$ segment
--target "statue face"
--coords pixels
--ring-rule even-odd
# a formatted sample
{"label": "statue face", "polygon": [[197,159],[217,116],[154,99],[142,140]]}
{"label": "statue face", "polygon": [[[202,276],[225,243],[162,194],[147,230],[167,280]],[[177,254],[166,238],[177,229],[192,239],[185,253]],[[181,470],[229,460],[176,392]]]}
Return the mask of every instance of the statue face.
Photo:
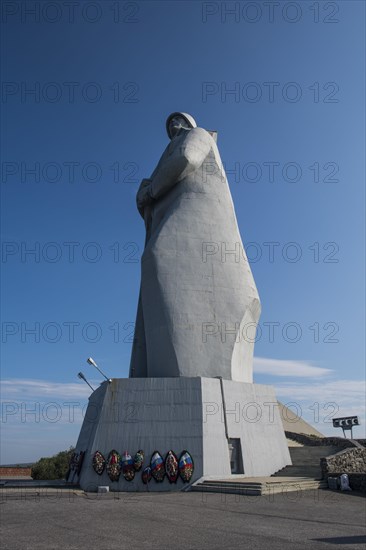
{"label": "statue face", "polygon": [[185,128],[189,129],[190,127],[186,120],[181,116],[174,116],[169,123],[169,131],[172,138],[173,139],[181,128]]}

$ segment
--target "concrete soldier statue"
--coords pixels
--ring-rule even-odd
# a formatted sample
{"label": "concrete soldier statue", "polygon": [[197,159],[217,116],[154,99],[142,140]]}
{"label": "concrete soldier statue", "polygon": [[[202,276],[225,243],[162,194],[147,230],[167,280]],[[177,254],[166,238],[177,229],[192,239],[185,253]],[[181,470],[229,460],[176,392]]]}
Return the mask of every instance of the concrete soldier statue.
{"label": "concrete soldier statue", "polygon": [[220,377],[224,379],[253,383],[252,368],[255,330],[260,314],[260,302],[256,287],[241,240],[231,195],[216,142],[210,132],[198,127],[192,116],[177,111],[167,118],[167,130],[170,141],[150,178],[142,181],[137,194],[137,205],[146,227],[146,242],[141,264],[141,284],[129,377]]}

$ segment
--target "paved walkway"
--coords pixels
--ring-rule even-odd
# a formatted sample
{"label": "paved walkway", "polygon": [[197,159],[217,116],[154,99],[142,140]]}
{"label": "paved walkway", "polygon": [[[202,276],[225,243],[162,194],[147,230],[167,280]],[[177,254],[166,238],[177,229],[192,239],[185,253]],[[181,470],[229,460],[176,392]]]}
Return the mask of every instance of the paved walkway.
{"label": "paved walkway", "polygon": [[162,550],[170,548],[177,550],[267,550],[347,549],[364,550],[366,539],[365,525],[366,499],[359,494],[315,490],[258,497],[225,494],[175,493],[131,493],[87,494],[69,489],[20,489],[3,489],[1,493],[2,550],[82,550],[92,548],[96,550]]}

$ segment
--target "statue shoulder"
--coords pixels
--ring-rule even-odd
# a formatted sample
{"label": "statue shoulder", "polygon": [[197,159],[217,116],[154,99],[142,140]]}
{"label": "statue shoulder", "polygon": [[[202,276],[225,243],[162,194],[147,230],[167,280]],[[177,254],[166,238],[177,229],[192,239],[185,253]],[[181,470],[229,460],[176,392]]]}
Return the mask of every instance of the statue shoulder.
{"label": "statue shoulder", "polygon": [[209,133],[205,129],[201,128],[186,129],[182,128],[179,134],[171,141],[163,155],[162,159],[166,157],[171,157],[174,155],[181,155],[190,149],[195,149],[203,151],[207,153],[214,144],[214,141]]}
{"label": "statue shoulder", "polygon": [[212,137],[209,132],[202,128],[199,127],[191,129],[188,133],[188,137],[191,139],[202,141],[206,141],[206,142],[210,143],[214,141]]}
{"label": "statue shoulder", "polygon": [[193,128],[187,132],[182,141],[180,145],[182,149],[188,149],[192,148],[207,152],[213,147],[215,143],[211,135],[205,129],[201,128]]}

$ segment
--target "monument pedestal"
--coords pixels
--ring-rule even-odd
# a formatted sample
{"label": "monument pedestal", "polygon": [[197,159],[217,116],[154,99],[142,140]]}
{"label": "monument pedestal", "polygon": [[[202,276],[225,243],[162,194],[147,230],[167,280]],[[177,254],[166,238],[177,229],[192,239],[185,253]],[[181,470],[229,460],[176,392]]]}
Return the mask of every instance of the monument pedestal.
{"label": "monument pedestal", "polygon": [[[92,467],[92,459],[95,452],[100,451],[107,460],[110,450],[116,450],[121,455],[127,450],[132,457],[140,449],[144,451],[145,457],[142,469],[147,466],[154,451],[158,451],[164,457],[170,449],[179,457],[183,449],[190,453],[194,462],[194,471],[190,484],[202,478],[224,479],[238,473],[247,477],[271,475],[292,462],[290,457],[273,387],[212,378],[137,378],[113,379],[111,383],[105,382],[92,393],[76,447],[76,452],[85,451],[84,458],[79,476],[70,474],[69,480],[79,481],[81,488],[87,491],[96,491],[98,486],[109,486],[111,491],[147,491],[147,486],[142,483],[141,470],[132,481],[126,481],[122,473],[118,481],[110,481],[106,470],[99,476]],[[153,478],[148,485],[148,491],[179,491],[188,486],[179,477],[177,483],[170,483],[166,477],[163,482],[157,483]]]}

